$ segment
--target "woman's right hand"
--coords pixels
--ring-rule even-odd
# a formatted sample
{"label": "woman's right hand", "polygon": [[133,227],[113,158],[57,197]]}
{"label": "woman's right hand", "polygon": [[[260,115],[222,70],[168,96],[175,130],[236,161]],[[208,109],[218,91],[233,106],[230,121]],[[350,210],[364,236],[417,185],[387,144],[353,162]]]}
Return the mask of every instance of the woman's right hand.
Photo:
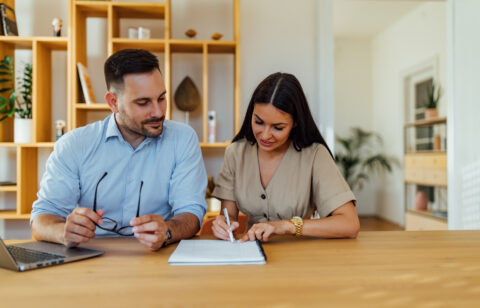
{"label": "woman's right hand", "polygon": [[[212,229],[213,233],[217,238],[225,240],[230,240],[228,232],[229,228],[226,222],[225,217],[224,215],[218,215],[214,221],[213,220]],[[236,221],[229,220],[231,221],[231,228],[232,232],[238,228],[240,224]]]}

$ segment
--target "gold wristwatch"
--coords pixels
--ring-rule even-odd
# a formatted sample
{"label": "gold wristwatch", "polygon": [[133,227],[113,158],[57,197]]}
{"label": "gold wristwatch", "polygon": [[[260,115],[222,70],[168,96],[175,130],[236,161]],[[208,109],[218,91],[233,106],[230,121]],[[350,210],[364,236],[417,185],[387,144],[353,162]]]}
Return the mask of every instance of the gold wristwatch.
{"label": "gold wristwatch", "polygon": [[294,224],[296,230],[295,231],[295,235],[298,236],[302,235],[303,224],[303,220],[302,218],[298,216],[293,216],[290,221]]}

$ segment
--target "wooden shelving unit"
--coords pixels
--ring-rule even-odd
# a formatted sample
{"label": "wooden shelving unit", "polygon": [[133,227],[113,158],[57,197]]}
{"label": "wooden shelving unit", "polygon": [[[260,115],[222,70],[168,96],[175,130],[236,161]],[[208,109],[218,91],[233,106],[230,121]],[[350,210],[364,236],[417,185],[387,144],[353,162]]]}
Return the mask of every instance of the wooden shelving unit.
{"label": "wooden shelving unit", "polygon": [[[419,151],[406,151],[404,155],[404,174],[405,188],[407,192],[407,185],[424,186],[440,188],[447,188],[447,153],[443,150],[421,150]],[[436,216],[432,210],[428,210],[422,211],[414,209],[408,207],[408,200],[406,200],[405,223],[406,230],[444,230],[448,229],[448,218]],[[446,125],[447,121],[446,117],[433,118],[435,119],[420,120],[413,122],[405,123],[405,137],[407,129],[414,129],[417,127],[426,127],[438,125]],[[404,143],[407,144],[407,138]]]}
{"label": "wooden shelving unit", "polygon": [[[202,125],[203,129],[200,139],[200,144],[203,151],[211,149],[225,149],[231,142],[207,143],[207,114],[209,102],[208,84],[209,74],[208,70],[209,54],[233,54],[234,79],[234,91],[233,98],[224,101],[232,101],[234,113],[223,116],[232,119],[233,132],[237,132],[240,126],[240,0],[233,0],[232,22],[233,32],[233,40],[225,41],[179,39],[171,37],[171,0],[166,0],[162,3],[89,1],[69,0],[68,37],[42,37],[0,36],[0,57],[7,55],[13,56],[16,49],[32,50],[33,79],[32,100],[33,126],[32,131],[33,140],[31,144],[17,144],[13,142],[13,118],[0,122],[0,147],[15,149],[17,169],[16,185],[0,186],[0,193],[16,193],[16,210],[0,210],[0,219],[29,219],[33,201],[35,200],[38,187],[38,153],[40,149],[53,149],[55,142],[52,138],[52,51],[61,50],[67,52],[67,130],[71,130],[89,123],[88,114],[111,112],[107,105],[102,103],[88,105],[78,100],[80,91],[77,74],[77,62],[81,62],[88,67],[86,45],[88,33],[86,28],[87,18],[93,17],[107,19],[107,56],[119,50],[129,48],[140,48],[164,54],[164,76],[168,94],[167,101],[167,119],[172,117],[172,70],[174,65],[172,55],[178,53],[196,53],[202,55],[203,69]],[[120,20],[129,18],[142,19],[152,19],[164,23],[164,33],[162,38],[142,39],[131,39],[120,36]],[[9,6],[15,7],[15,0],[7,0]],[[66,16],[60,16],[63,20],[67,20]]]}

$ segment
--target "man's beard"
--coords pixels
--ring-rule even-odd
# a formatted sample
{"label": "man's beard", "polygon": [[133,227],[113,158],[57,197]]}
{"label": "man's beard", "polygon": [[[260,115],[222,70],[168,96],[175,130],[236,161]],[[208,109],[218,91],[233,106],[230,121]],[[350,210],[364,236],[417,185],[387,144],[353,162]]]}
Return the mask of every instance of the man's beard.
{"label": "man's beard", "polygon": [[[163,131],[163,126],[165,118],[164,116],[159,118],[155,117],[150,118],[145,120],[141,122],[140,127],[137,127],[136,123],[129,117],[122,112],[120,112],[119,115],[123,123],[123,127],[129,131],[135,134],[151,138],[155,138],[161,135]],[[146,124],[154,122],[161,122],[159,129],[158,131],[157,128],[154,132],[147,130]]]}

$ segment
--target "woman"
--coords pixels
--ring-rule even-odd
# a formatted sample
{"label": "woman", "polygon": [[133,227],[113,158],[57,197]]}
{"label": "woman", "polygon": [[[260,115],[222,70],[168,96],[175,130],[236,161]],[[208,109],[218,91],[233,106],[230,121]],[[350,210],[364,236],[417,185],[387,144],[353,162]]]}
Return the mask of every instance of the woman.
{"label": "woman", "polygon": [[[292,234],[326,238],[356,238],[359,228],[359,223],[355,208],[355,197],[337,168],[332,155],[314,122],[302,88],[298,80],[292,74],[276,73],[269,76],[258,85],[251,98],[241,130],[234,138],[232,143],[226,150],[224,162],[213,195],[222,200],[222,214],[225,207],[230,217],[232,231],[238,228],[238,214],[240,210],[249,216],[248,231],[240,241],[255,240],[268,241],[273,234]],[[219,215],[213,223],[212,229],[215,236],[221,239],[229,240],[228,228],[224,215]],[[315,211],[320,215],[321,219],[309,219]]]}

